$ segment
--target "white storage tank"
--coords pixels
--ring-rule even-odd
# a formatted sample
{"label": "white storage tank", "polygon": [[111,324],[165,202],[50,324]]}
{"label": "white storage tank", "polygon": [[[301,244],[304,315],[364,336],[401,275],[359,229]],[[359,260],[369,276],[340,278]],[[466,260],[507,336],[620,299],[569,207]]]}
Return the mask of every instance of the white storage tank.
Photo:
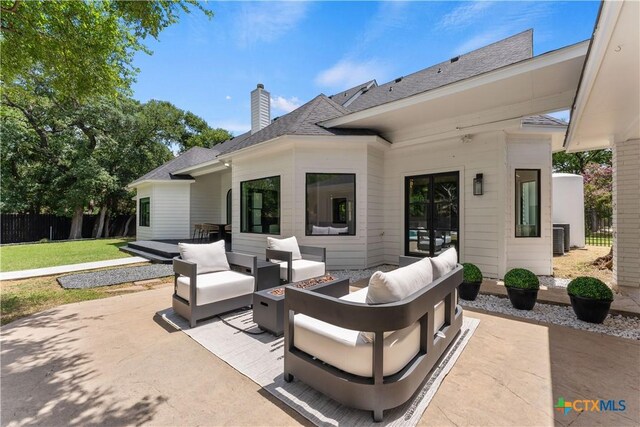
{"label": "white storage tank", "polygon": [[584,206],[584,197],[583,176],[566,173],[552,173],[552,179],[553,196],[552,203],[552,222],[555,224],[570,224],[570,243],[571,247],[585,247]]}

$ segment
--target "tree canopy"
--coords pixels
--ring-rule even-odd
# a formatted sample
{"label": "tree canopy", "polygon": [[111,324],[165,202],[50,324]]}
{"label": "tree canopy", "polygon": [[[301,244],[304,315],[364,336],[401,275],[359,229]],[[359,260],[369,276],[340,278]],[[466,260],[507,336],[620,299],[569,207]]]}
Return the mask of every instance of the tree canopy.
{"label": "tree canopy", "polygon": [[195,0],[122,1],[114,0],[86,1],[79,0],[61,1],[33,0],[1,0],[0,64],[3,84],[24,84],[34,75],[47,78],[50,89],[60,98],[84,99],[93,96],[114,96],[119,92],[127,91],[138,70],[132,64],[134,54],[139,51],[149,52],[142,41],[149,36],[157,38],[162,29],[178,21],[180,11],[188,13],[195,7],[211,17],[212,13]]}
{"label": "tree canopy", "polygon": [[595,163],[600,165],[611,166],[612,154],[610,149],[605,149],[601,150],[596,150],[574,153],[558,152],[553,154],[553,168],[555,172],[561,172],[577,174],[583,175],[586,170],[586,166],[590,163]]}

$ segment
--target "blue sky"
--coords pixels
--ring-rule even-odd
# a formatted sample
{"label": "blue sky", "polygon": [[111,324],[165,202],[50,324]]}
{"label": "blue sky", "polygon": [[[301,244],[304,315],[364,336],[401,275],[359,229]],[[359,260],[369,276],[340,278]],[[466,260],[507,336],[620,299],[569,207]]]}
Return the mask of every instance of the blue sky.
{"label": "blue sky", "polygon": [[150,99],[165,100],[202,117],[212,126],[226,128],[236,135],[250,129],[250,92],[260,81],[272,95],[272,117],[281,115],[322,93],[329,95],[374,78],[380,83],[405,75],[528,29],[534,28],[534,55],[539,54],[588,39],[591,35],[600,2],[517,2],[495,1],[457,2],[336,2],[208,2],[203,5],[215,12],[211,21],[201,13],[184,14],[179,22],[161,33],[158,39],[146,42],[154,55],[136,54],[134,65],[141,70],[133,87],[135,97],[144,102]]}

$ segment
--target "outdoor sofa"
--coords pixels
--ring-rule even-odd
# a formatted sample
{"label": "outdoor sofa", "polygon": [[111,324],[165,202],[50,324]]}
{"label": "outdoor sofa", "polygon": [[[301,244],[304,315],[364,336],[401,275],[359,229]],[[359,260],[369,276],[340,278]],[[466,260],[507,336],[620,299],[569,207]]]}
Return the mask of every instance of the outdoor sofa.
{"label": "outdoor sofa", "polygon": [[[278,239],[267,236],[267,248],[265,254],[266,260],[280,264],[280,278],[286,283],[292,283],[301,281],[316,277],[323,276],[326,272],[326,248],[310,246],[298,245],[296,237],[294,236],[284,239]],[[318,260],[307,259],[303,258],[303,255],[314,257]]]}
{"label": "outdoor sofa", "polygon": [[373,412],[373,421],[382,421],[383,411],[403,404],[414,394],[460,331],[462,324],[462,310],[456,300],[456,290],[463,278],[462,267],[457,262],[457,255],[453,247],[434,259],[402,257],[401,263],[407,265],[388,273],[375,272],[368,287],[338,298],[315,293],[304,289],[285,288],[285,334],[284,379],[289,382],[296,378],[344,405]]}
{"label": "outdoor sofa", "polygon": [[246,306],[251,306],[256,285],[257,257],[225,251],[224,240],[208,244],[179,244],[181,256],[173,258],[174,282],[174,292],[172,298],[172,305],[175,312],[189,321],[191,327],[195,327],[197,321]]}

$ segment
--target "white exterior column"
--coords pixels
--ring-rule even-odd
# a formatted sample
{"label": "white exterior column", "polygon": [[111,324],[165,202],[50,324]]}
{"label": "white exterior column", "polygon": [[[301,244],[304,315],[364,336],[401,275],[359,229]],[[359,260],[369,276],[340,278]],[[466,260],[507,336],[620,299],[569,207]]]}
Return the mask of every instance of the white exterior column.
{"label": "white exterior column", "polygon": [[623,293],[634,295],[640,295],[640,138],[623,142],[618,142],[613,145],[613,220],[614,234],[613,245],[613,279]]}

